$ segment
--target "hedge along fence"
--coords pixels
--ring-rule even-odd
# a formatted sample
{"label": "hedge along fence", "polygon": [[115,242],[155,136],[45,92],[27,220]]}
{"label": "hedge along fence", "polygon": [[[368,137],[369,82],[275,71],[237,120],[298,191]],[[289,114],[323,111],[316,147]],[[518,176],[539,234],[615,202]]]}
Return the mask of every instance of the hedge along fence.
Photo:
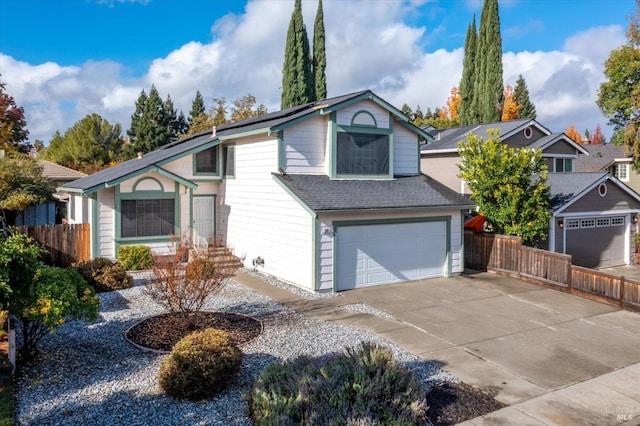
{"label": "hedge along fence", "polygon": [[640,310],[640,282],[608,274],[595,270],[573,265],[571,255],[555,253],[522,245],[522,240],[518,237],[487,234],[476,234],[472,231],[465,230],[465,268],[480,270],[490,270],[515,276],[520,279],[566,292],[603,303],[633,310]]}
{"label": "hedge along fence", "polygon": [[73,263],[91,259],[91,243],[90,226],[87,222],[83,224],[64,224],[33,226],[26,226],[18,227],[20,232],[33,238],[45,247],[49,252],[44,258],[45,263],[56,266],[64,267],[69,266]]}

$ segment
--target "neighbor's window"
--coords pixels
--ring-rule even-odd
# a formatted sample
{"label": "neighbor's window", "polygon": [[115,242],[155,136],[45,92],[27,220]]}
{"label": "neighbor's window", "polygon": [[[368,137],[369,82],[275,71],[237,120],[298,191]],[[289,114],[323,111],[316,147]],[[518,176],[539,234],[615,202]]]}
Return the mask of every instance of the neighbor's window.
{"label": "neighbor's window", "polygon": [[127,237],[167,236],[174,233],[175,217],[175,201],[172,199],[153,199],[149,200],[121,200],[121,237]]}
{"label": "neighbor's window", "polygon": [[337,175],[385,175],[389,174],[389,135],[351,132],[338,132],[337,139]]}
{"label": "neighbor's window", "polygon": [[229,177],[235,177],[235,146],[225,146],[223,153],[223,175]]}
{"label": "neighbor's window", "polygon": [[629,179],[629,164],[617,164],[615,168],[615,175],[619,180],[627,182]]}
{"label": "neighbor's window", "polygon": [[215,146],[195,154],[195,173],[202,173],[213,174],[217,173],[218,167],[218,148],[219,147]]}
{"label": "neighbor's window", "polygon": [[568,159],[558,158],[555,161],[555,172],[560,172],[558,173],[567,172],[572,172],[573,170],[573,159],[567,158]]}

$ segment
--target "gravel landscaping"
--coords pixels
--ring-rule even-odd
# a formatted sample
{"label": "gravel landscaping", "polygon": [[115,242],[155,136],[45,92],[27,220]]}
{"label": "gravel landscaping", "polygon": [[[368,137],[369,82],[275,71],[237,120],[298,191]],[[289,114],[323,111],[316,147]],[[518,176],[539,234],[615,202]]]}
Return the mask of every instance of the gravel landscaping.
{"label": "gravel landscaping", "polygon": [[458,379],[375,335],[361,331],[323,322],[300,314],[234,282],[229,282],[222,291],[205,309],[232,312],[251,316],[263,322],[264,331],[258,338],[241,347],[244,357],[241,373],[227,391],[213,400],[200,402],[177,401],[165,395],[158,386],[156,376],[162,355],[146,352],[131,345],[124,337],[125,331],[143,318],[164,312],[145,295],[140,284],[129,289],[99,294],[102,304],[99,320],[92,325],[73,320],[42,340],[40,355],[19,379],[16,400],[16,424],[21,425],[85,425],[89,424],[134,425],[251,425],[244,396],[260,372],[271,362],[293,358],[302,354],[317,356],[359,344],[363,341],[373,341],[387,346],[394,352],[396,359],[411,368],[426,391],[434,385]]}

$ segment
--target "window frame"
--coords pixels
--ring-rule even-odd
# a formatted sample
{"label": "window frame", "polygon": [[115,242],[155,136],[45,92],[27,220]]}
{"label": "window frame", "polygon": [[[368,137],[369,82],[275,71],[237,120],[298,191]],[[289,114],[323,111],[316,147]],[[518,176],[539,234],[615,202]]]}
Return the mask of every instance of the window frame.
{"label": "window frame", "polygon": [[[623,182],[629,182],[630,166],[628,163],[619,163],[615,165],[615,177],[619,180]],[[624,170],[624,177],[620,175],[622,175],[621,170]]]}
{"label": "window frame", "polygon": [[[332,164],[331,170],[333,178],[352,179],[386,179],[393,178],[393,128],[379,128],[368,125],[357,125],[349,126],[336,124],[335,128],[332,146],[333,147]],[[346,173],[338,172],[339,155],[338,150],[338,141],[340,133],[377,135],[388,137],[386,142],[388,155],[388,166],[385,173]]]}
{"label": "window frame", "polygon": [[[554,160],[554,172],[559,173],[570,173],[574,172],[574,159],[572,158],[555,157]],[[562,170],[558,170],[558,165],[559,161],[561,162],[562,166]],[[569,164],[570,168],[570,170],[566,170],[567,168],[567,164]]]}
{"label": "window frame", "polygon": [[[220,151],[219,144],[193,154],[193,176],[213,176],[220,177],[221,166]],[[215,160],[212,164],[214,167],[214,171],[198,171],[198,156],[201,156],[212,151],[214,152]]]}
{"label": "window frame", "polygon": [[[235,145],[224,145],[222,152],[223,152],[222,159],[222,171],[223,177],[228,178],[235,178],[236,172],[236,158]],[[232,152],[231,159],[232,169],[229,173],[229,153]]]}
{"label": "window frame", "polygon": [[[120,233],[119,237],[125,239],[155,238],[156,237],[168,237],[175,234],[177,217],[176,216],[176,202],[175,198],[133,198],[129,199],[124,199],[120,200]],[[139,208],[147,206],[139,206],[143,203],[159,203],[160,217],[160,233],[156,234],[140,234],[140,229],[139,220],[142,219]],[[134,216],[135,235],[125,235],[125,204],[135,203],[134,206],[135,211]],[[167,225],[170,229],[164,230],[165,222],[171,222],[162,216],[165,211],[170,211],[172,222]],[[170,202],[171,203],[170,210],[165,210]]]}

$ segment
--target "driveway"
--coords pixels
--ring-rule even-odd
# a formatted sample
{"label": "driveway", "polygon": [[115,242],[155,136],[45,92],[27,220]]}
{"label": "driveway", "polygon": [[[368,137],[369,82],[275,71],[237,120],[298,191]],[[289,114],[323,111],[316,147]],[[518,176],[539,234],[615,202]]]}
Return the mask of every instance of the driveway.
{"label": "driveway", "polygon": [[[491,273],[433,279],[342,292],[343,304],[363,303],[392,315],[399,321],[377,321],[370,324],[374,331],[428,360],[438,363],[465,382],[482,388],[509,405],[518,403],[640,362],[640,314],[629,312],[560,292]],[[635,392],[629,400],[625,392],[615,405],[640,407]],[[640,388],[639,377],[620,378],[631,389]],[[610,405],[602,408],[602,419],[591,416],[591,421],[610,420]],[[356,318],[345,320],[353,324]],[[633,372],[640,371],[635,365]]]}

